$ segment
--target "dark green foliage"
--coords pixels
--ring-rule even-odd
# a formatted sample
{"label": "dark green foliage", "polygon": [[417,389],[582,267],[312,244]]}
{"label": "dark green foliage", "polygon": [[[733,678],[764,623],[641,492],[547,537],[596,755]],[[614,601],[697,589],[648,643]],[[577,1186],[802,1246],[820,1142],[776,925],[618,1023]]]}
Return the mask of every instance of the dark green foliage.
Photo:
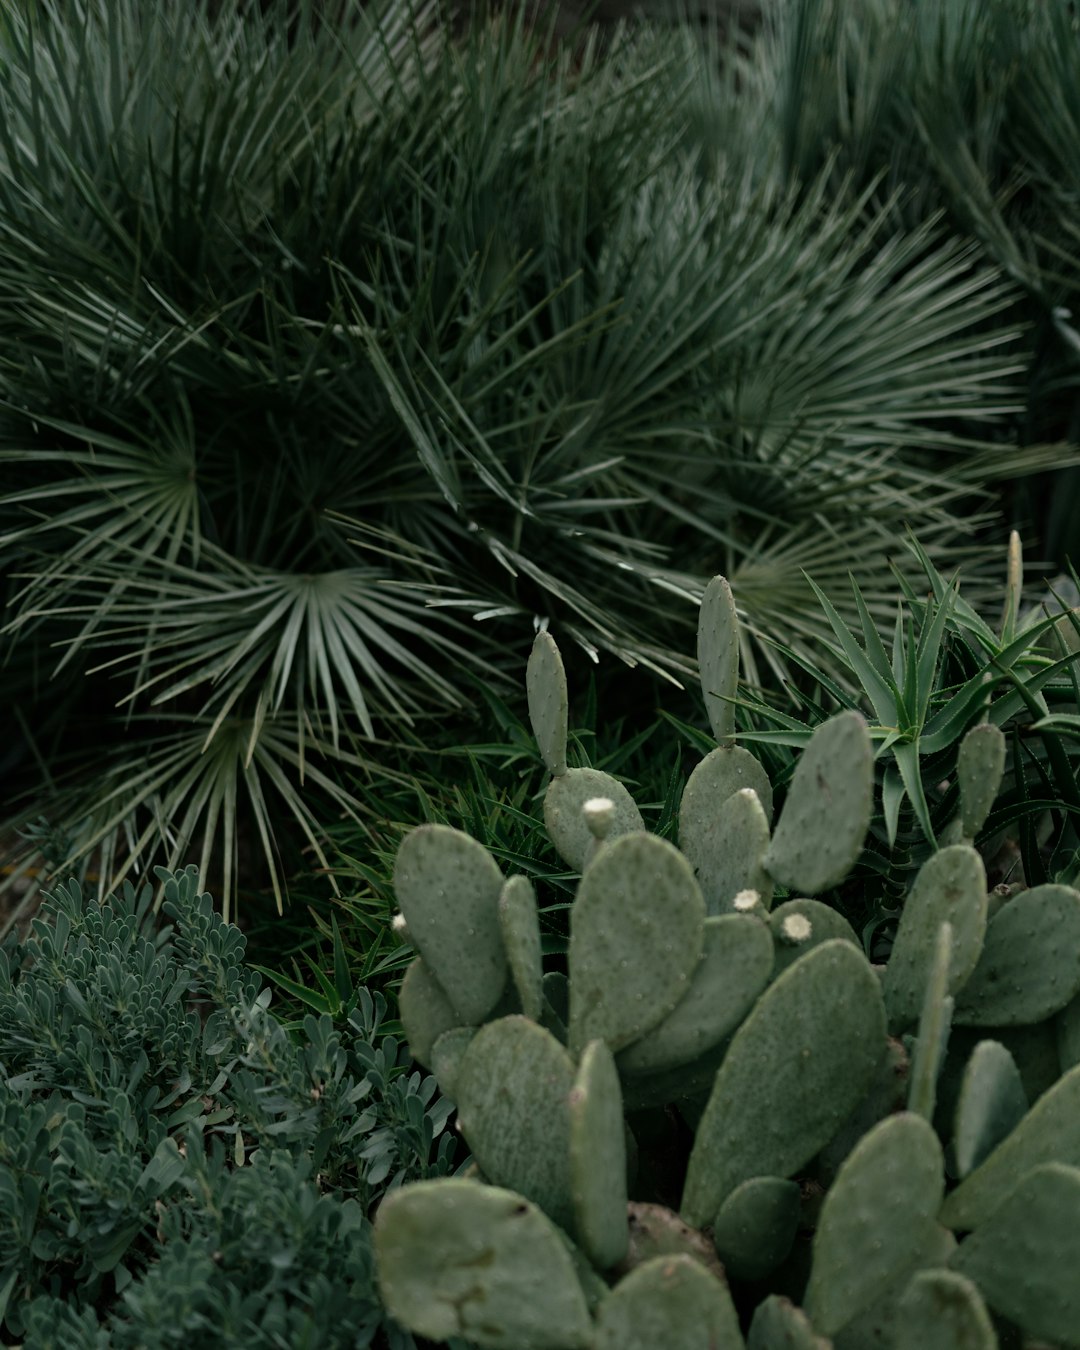
{"label": "dark green foliage", "polygon": [[[286,0],[247,10],[175,0],[17,0],[0,22],[0,308],[5,316],[0,371],[0,545],[19,771],[30,792],[24,815],[70,822],[69,870],[100,854],[102,886],[152,862],[198,861],[230,915],[242,876],[271,887],[280,908],[297,843],[325,864],[325,820],[362,809],[355,779],[375,766],[395,772],[408,723],[465,711],[468,667],[490,680],[518,660],[539,619],[581,648],[668,673],[692,671],[694,605],[721,555],[747,617],[743,656],[755,677],[792,668],[760,639],[772,634],[806,655],[824,624],[808,605],[804,568],[833,591],[851,566],[880,606],[897,529],[913,518],[935,557],[968,550],[985,481],[1046,463],[1043,448],[987,440],[1016,405],[1019,329],[1000,320],[1015,290],[930,221],[899,232],[894,207],[821,173],[791,190],[769,126],[774,52],[765,42],[749,56],[702,42],[696,26],[627,29],[608,44],[550,51],[516,5],[452,38],[430,4],[347,3],[340,22],[289,25]],[[930,454],[948,453],[949,480],[926,473]]]}
{"label": "dark green foliage", "polygon": [[374,1285],[368,1214],[386,1189],[411,1179],[448,1173],[454,1144],[444,1131],[451,1104],[435,1096],[435,1080],[408,1071],[403,1047],[379,1031],[386,1003],[362,989],[345,1024],[308,1015],[299,1036],[290,1036],[268,1009],[270,992],[244,963],[244,937],[216,914],[194,871],[161,875],[169,926],[155,929],[150,886],[99,902],[85,898],[76,882],[55,890],[22,943],[10,937],[0,952],[0,1290],[10,1332],[34,1345],[184,1346],[371,1344],[382,1327],[402,1347],[409,1339],[387,1325]]}

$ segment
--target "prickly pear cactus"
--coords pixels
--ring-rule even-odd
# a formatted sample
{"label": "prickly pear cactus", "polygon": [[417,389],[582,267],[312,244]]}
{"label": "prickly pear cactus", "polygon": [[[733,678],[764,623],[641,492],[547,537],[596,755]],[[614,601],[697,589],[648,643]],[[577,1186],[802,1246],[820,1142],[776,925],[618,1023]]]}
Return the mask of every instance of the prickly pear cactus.
{"label": "prickly pear cactus", "polygon": [[379,1283],[390,1313],[417,1335],[513,1350],[700,1350],[869,1350],[997,1350],[998,1323],[1024,1340],[1080,1349],[1080,894],[1057,883],[990,899],[975,839],[987,821],[1004,756],[996,727],[974,727],[960,747],[960,812],[947,845],[926,858],[903,905],[885,968],[870,966],[857,931],[817,895],[843,881],[859,855],[870,817],[874,755],[863,719],[847,712],[820,725],[799,759],[774,830],[770,784],[757,760],[734,744],[739,636],[730,586],[718,578],[706,589],[698,638],[703,691],[718,746],[692,773],[680,808],[679,847],[648,833],[627,791],[607,774],[566,765],[569,702],[559,649],[546,633],[537,636],[527,674],[530,716],[550,778],[544,810],[554,843],[581,876],[571,908],[565,968],[545,968],[536,895],[526,877],[506,877],[483,847],[447,826],[421,826],[402,842],[394,881],[416,957],[401,986],[400,1011],[410,1045],[458,1106],[458,1126],[475,1159],[474,1175],[391,1191],[374,1224]]}

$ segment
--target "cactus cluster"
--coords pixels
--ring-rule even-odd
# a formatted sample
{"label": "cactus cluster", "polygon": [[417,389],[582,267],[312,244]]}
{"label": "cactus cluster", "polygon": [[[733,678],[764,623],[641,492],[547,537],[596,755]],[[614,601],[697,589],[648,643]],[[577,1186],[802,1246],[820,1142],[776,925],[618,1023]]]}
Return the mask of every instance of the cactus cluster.
{"label": "cactus cluster", "polygon": [[[848,711],[821,725],[801,755],[774,826],[771,785],[759,761],[733,741],[739,631],[729,585],[717,577],[704,593],[698,659],[716,746],[688,779],[679,816],[679,848],[647,831],[626,788],[598,770],[567,767],[567,683],[555,642],[538,635],[526,674],[531,721],[550,777],[543,813],[556,849],[582,875],[571,911],[567,972],[543,970],[537,901],[527,878],[506,878],[481,844],[445,825],[421,825],[401,843],[394,884],[416,958],[401,988],[401,1015],[412,1050],[458,1105],[458,1124],[475,1158],[471,1176],[404,1186],[383,1204],[375,1228],[379,1281],[389,1311],[416,1334],[511,1350],[736,1348],[802,1350],[1020,1345],[1024,1337],[1080,1348],[1080,893],[1059,884],[991,897],[974,839],[991,808],[1004,763],[999,730],[984,724],[970,729],[959,756],[960,804],[952,842],[927,858],[906,900],[888,965],[872,967],[845,918],[817,897],[843,880],[858,858],[871,818],[874,752],[864,721]],[[690,1144],[670,1205],[657,1203],[656,1122],[677,1119]]]}

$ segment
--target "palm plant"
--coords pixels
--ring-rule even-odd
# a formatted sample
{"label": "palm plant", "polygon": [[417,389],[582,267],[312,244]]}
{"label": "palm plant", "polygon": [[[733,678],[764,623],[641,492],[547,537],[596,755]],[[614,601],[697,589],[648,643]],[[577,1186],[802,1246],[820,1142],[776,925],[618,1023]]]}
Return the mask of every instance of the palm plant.
{"label": "palm plant", "polygon": [[936,560],[970,554],[985,482],[1042,468],[1053,453],[999,444],[997,423],[1018,405],[1019,330],[1001,320],[1014,291],[932,221],[903,232],[874,186],[837,192],[829,169],[791,191],[779,156],[760,152],[761,100],[736,95],[755,58],[728,50],[721,65],[690,29],[622,31],[606,50],[551,51],[516,18],[481,23],[462,43],[440,30],[433,7],[353,6],[340,24],[290,25],[284,0],[262,17],[171,0],[150,10],[133,0],[6,5],[0,27],[0,445],[0,555],[10,593],[7,678],[29,750],[50,767],[49,815],[71,829],[70,867],[98,857],[103,886],[153,861],[201,860],[228,913],[251,839],[280,903],[285,871],[274,826],[287,817],[320,858],[320,817],[364,810],[354,779],[399,757],[404,727],[464,702],[460,668],[515,672],[537,616],[547,617],[594,657],[602,651],[673,678],[689,670],[695,608],[704,578],[723,569],[737,587],[752,637],[748,667],[784,676],[826,628],[807,606],[806,570],[828,587],[853,567],[872,613],[886,605],[894,536],[909,519]]}
{"label": "palm plant", "polygon": [[[881,196],[892,196],[896,218],[907,229],[945,211],[953,228],[976,240],[982,254],[1017,285],[1015,314],[1028,328],[1023,416],[1017,429],[1022,440],[1078,439],[1078,287],[1077,165],[1071,150],[1080,131],[1080,27],[1073,5],[1014,0],[988,5],[975,0],[945,0],[933,5],[908,4],[905,0],[798,0],[771,8],[760,39],[768,53],[753,64],[762,135],[779,140],[787,172],[795,180],[807,181],[831,165],[834,182],[878,183]],[[1014,512],[1029,512],[1042,546],[1061,564],[1070,546],[1070,528],[1077,511],[1075,468],[1047,493],[1045,477],[1029,493],[1017,492]]]}

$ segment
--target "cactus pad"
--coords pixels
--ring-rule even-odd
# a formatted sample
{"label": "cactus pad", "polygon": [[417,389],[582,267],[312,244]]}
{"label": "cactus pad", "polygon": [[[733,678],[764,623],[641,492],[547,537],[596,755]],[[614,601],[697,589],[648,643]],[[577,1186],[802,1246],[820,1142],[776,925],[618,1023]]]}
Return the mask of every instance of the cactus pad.
{"label": "cactus pad", "polygon": [[566,1051],[550,1033],[521,1015],[507,1017],[483,1026],[472,1039],[455,1074],[460,1128],[484,1175],[495,1185],[508,1187],[540,1205],[551,1218],[568,1232],[574,1227],[571,1193],[568,1097],[574,1081],[574,1066]]}
{"label": "cactus pad", "polygon": [[414,1184],[389,1193],[375,1221],[374,1241],[379,1285],[387,1311],[411,1331],[436,1342],[458,1335],[479,1346],[517,1350],[526,1345],[537,1350],[575,1350],[591,1345],[591,1323],[585,1297],[563,1239],[548,1217],[518,1194],[464,1180],[441,1180]]}
{"label": "cactus pad", "polygon": [[748,750],[735,746],[712,750],[692,771],[685,785],[679,811],[679,845],[695,867],[707,865],[717,852],[713,838],[719,809],[731,795],[748,787],[756,793],[767,821],[772,817],[773,796],[771,784],[760,762]]}
{"label": "cactus pad", "polygon": [[697,646],[700,679],[707,713],[715,738],[721,747],[731,745],[735,726],[735,708],[729,700],[737,694],[739,663],[739,639],[738,622],[730,585],[723,576],[714,576],[705,588],[699,611]]}
{"label": "cactus pad", "polygon": [[612,840],[625,834],[644,831],[645,826],[637,807],[626,788],[610,775],[594,768],[577,768],[552,779],[546,791],[543,806],[545,827],[560,857],[575,871],[582,873],[593,851],[594,839],[587,822],[584,810],[586,802],[596,798],[609,798],[614,808],[614,815],[607,838]]}
{"label": "cactus pad", "polygon": [[444,991],[463,1024],[479,1024],[497,1004],[506,985],[507,967],[498,916],[498,902],[504,878],[486,848],[462,832],[440,824],[425,824],[410,831],[401,842],[394,865],[393,886],[413,942],[428,969]]}
{"label": "cactus pad", "polygon": [[557,777],[567,773],[566,753],[568,728],[568,694],[564,668],[557,644],[547,631],[537,633],[527,665],[526,684],[529,716],[542,758],[549,772]]}
{"label": "cactus pad", "polygon": [[956,1109],[954,1139],[954,1150],[958,1175],[966,1178],[1022,1120],[1029,1106],[1019,1071],[1007,1049],[997,1041],[983,1040],[976,1046],[965,1069]]}
{"label": "cactus pad", "polygon": [[578,1240],[583,1251],[599,1269],[609,1269],[626,1257],[628,1239],[626,1146],[621,1093],[618,1076],[610,1050],[602,1040],[594,1040],[586,1047],[569,1097],[571,1182]]}
{"label": "cactus pad", "polygon": [[501,892],[498,907],[500,926],[511,973],[524,1015],[535,1021],[540,1021],[542,1009],[542,967],[539,919],[533,887],[525,876],[515,876],[507,881]]}
{"label": "cactus pad", "polygon": [[461,1020],[441,987],[421,958],[416,958],[407,969],[399,994],[400,1016],[411,1056],[426,1067],[433,1067],[433,1048],[436,1041],[447,1031],[461,1025]]}
{"label": "cactus pad", "polygon": [[998,1350],[998,1342],[989,1314],[976,1286],[964,1277],[950,1270],[925,1270],[915,1275],[897,1304],[893,1345],[895,1350]]}
{"label": "cactus pad", "polygon": [[758,1305],[751,1324],[747,1341],[747,1350],[831,1350],[831,1343],[816,1334],[804,1312],[782,1296],[772,1294]]}
{"label": "cactus pad", "polygon": [[706,919],[704,927],[704,956],[694,971],[687,993],[660,1024],[621,1053],[618,1063],[620,1071],[630,1074],[655,1072],[690,1063],[733,1032],[746,1015],[769,980],[773,963],[773,946],[768,926],[756,917],[732,914]]}
{"label": "cactus pad", "polygon": [[[796,898],[783,903],[770,913],[769,920],[775,943],[774,976],[778,975],[794,961],[826,941],[837,939],[846,940],[861,952],[862,948],[856,933],[847,920],[836,910],[822,902],[805,898]],[[809,932],[803,923],[789,924],[789,919],[803,919],[809,926]]]}
{"label": "cactus pad", "polygon": [[466,1027],[459,1027],[445,1032],[435,1041],[432,1052],[430,1066],[438,1082],[440,1090],[456,1102],[457,1098],[456,1088],[457,1076],[466,1051],[476,1033],[476,1028]]}
{"label": "cactus pad", "polygon": [[726,1285],[689,1255],[671,1255],[648,1260],[620,1281],[598,1308],[593,1350],[672,1350],[699,1350],[706,1345],[721,1350],[743,1350],[737,1315]]}
{"label": "cactus pad", "polygon": [[602,1037],[615,1052],[641,1037],[664,1019],[689,989],[691,979],[703,953],[705,906],[689,865],[675,847],[650,834],[633,834],[606,845],[584,874],[571,910],[569,955],[570,991],[569,1029],[571,1050],[577,1054],[589,1040]]}
{"label": "cactus pad", "polygon": [[1030,1335],[1067,1347],[1080,1347],[1080,1226],[1076,1223],[1080,1208],[1080,1169],[1051,1162],[1028,1172],[995,1210],[958,1249],[951,1260],[952,1267],[975,1282],[990,1308],[1017,1324]]}
{"label": "cactus pad", "polygon": [[936,1133],[922,1117],[903,1112],[881,1122],[866,1135],[844,1163],[827,1194],[813,1244],[813,1265],[805,1299],[806,1310],[817,1329],[832,1337],[873,1305],[897,1276],[916,1265],[938,1227],[935,1221],[944,1190],[943,1157]]}
{"label": "cactus pad", "polygon": [[1045,884],[1020,893],[1001,908],[988,925],[982,953],[972,974],[957,996],[955,1018],[957,1025],[1012,1026],[1040,1022],[1061,1010],[1080,990],[1080,893],[1065,885]]}
{"label": "cactus pad", "polygon": [[920,869],[902,912],[894,945],[885,971],[883,991],[891,1029],[894,1034],[906,1029],[919,1017],[941,925],[948,922],[952,933],[946,993],[955,994],[976,968],[986,933],[986,876],[981,857],[970,845],[957,845],[935,852]]}
{"label": "cactus pad", "polygon": [[765,859],[765,865],[777,882],[808,895],[818,894],[843,880],[859,856],[870,821],[873,795],[873,752],[866,723],[856,711],[844,711],[818,726],[797,762],[785,803]]}
{"label": "cactus pad", "polygon": [[991,723],[982,723],[970,729],[961,742],[958,753],[958,779],[960,794],[960,811],[961,827],[966,838],[972,841],[984,825],[1001,784],[1006,758],[1005,736],[999,727]]}
{"label": "cactus pad", "polygon": [[932,1122],[934,1115],[938,1079],[944,1062],[951,1026],[953,999],[947,995],[951,952],[954,945],[951,924],[944,922],[939,929],[936,952],[929,972],[910,1070],[908,1109]]}
{"label": "cactus pad", "polygon": [[714,1244],[727,1272],[736,1279],[751,1281],[763,1279],[785,1260],[792,1247],[801,1214],[801,1192],[797,1183],[782,1178],[761,1176],[749,1179],[734,1190],[721,1207],[713,1226]]}
{"label": "cactus pad", "polygon": [[707,829],[690,830],[689,838],[682,838],[683,848],[694,869],[710,915],[732,912],[734,896],[750,888],[757,891],[765,911],[770,907],[774,883],[762,864],[769,844],[769,823],[754,788],[742,788],[731,794],[714,809]]}
{"label": "cactus pad", "polygon": [[683,1195],[682,1218],[696,1226],[711,1222],[726,1198],[740,1183],[755,1175],[789,1176],[817,1153],[866,1095],[877,1075],[885,1046],[885,1018],[879,983],[863,955],[844,940],[835,940],[819,946],[789,968],[767,990],[732,1039],[697,1129]]}

